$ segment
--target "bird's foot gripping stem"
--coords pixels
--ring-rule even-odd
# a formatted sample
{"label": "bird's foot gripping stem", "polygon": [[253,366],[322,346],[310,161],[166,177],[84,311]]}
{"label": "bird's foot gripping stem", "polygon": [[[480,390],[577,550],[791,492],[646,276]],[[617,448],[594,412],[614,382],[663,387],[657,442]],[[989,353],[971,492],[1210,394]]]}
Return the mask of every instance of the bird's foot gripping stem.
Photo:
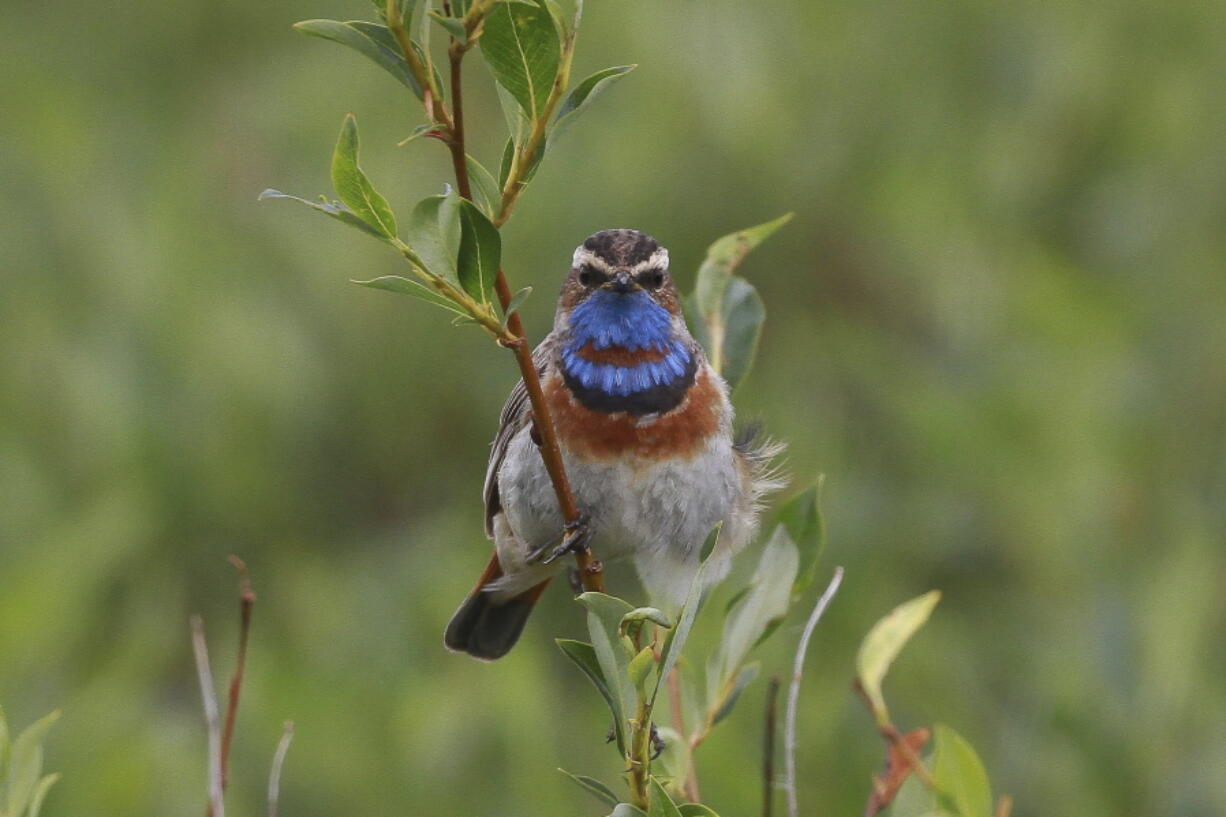
{"label": "bird's foot gripping stem", "polygon": [[564,533],[559,544],[555,546],[546,545],[533,552],[528,558],[529,562],[539,562],[547,565],[570,553],[579,553],[587,551],[593,535],[588,515],[582,514],[576,519],[564,525]]}

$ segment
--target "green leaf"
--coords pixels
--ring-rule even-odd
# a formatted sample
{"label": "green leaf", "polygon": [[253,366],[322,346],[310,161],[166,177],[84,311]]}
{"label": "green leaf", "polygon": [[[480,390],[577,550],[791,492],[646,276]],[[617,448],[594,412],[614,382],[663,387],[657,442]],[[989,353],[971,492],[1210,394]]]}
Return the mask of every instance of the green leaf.
{"label": "green leaf", "polygon": [[389,275],[367,280],[351,280],[351,283],[366,287],[408,295],[428,302],[441,307],[458,315],[465,315],[455,304],[420,282],[401,276]]}
{"label": "green leaf", "polygon": [[480,42],[481,50],[497,82],[513,96],[530,120],[537,120],[542,114],[559,68],[561,46],[557,29],[550,13],[543,4],[499,3],[487,16]]}
{"label": "green leaf", "polygon": [[648,645],[638,652],[629,662],[627,668],[627,673],[631,683],[641,696],[644,692],[646,682],[652,669],[655,665],[654,652],[652,646]]}
{"label": "green leaf", "polygon": [[387,236],[375,228],[369,225],[340,202],[330,202],[325,198],[321,196],[319,201],[312,201],[269,188],[265,190],[259,195],[258,200],[273,199],[285,199],[298,202],[327,215],[347,225],[358,229],[387,242]]}
{"label": "green leaf", "polygon": [[720,354],[722,365],[720,371],[730,389],[735,388],[749,372],[756,354],[765,318],[765,306],[756,289],[745,279],[735,276],[729,280],[725,293],[725,308],[723,319],[725,328],[723,348]]}
{"label": "green leaf", "polygon": [[459,19],[451,17],[447,17],[434,10],[430,10],[426,13],[444,28],[451,37],[462,43],[467,43],[467,34],[463,22]]}
{"label": "green leaf", "polygon": [[461,229],[461,239],[458,251],[456,267],[460,284],[467,293],[479,302],[486,303],[490,301],[501,260],[501,239],[498,231],[481,210],[469,201],[460,198],[458,204]]}
{"label": "green leaf", "polygon": [[669,633],[662,648],[660,668],[649,706],[653,708],[661,685],[670,674],[680,658],[700,606],[704,589],[705,575],[709,557],[717,545],[722,523],[708,536],[709,549],[704,543],[704,557],[692,580],[676,626]]}
{"label": "green leaf", "polygon": [[631,605],[620,599],[598,592],[585,592],[577,598],[587,609],[587,621],[593,648],[608,684],[616,696],[622,714],[620,720],[624,719],[634,695],[628,676],[629,655],[621,644],[619,630],[621,619],[632,610]]}
{"label": "green leaf", "polygon": [[430,273],[444,278],[455,284],[460,284],[456,265],[462,236],[462,228],[458,210],[458,196],[450,194],[430,196],[418,202],[410,215],[406,230],[408,243]]}
{"label": "green leaf", "polygon": [[512,296],[504,311],[504,318],[507,319],[521,308],[523,304],[532,293],[533,288],[529,286],[521,289]]}
{"label": "green leaf", "polygon": [[664,745],[663,751],[651,761],[653,769],[659,768],[661,772],[659,776],[666,780],[677,781],[682,781],[688,778],[690,758],[689,748],[686,740],[673,729],[657,723],[657,734]]}
{"label": "green leaf", "polygon": [[652,775],[649,779],[649,798],[648,817],[680,817],[680,812],[662,784]]}
{"label": "green leaf", "polygon": [[936,794],[927,788],[917,776],[910,774],[899,789],[886,813],[890,817],[954,817],[938,806]]}
{"label": "green leaf", "polygon": [[550,147],[570,126],[585,109],[617,80],[629,73],[637,65],[626,65],[606,68],[591,75],[575,86],[559,107],[548,136],[547,143]]}
{"label": "green leaf", "polygon": [[874,625],[861,644],[856,661],[858,679],[873,708],[878,724],[885,725],[889,721],[887,708],[881,690],[881,684],[891,664],[908,641],[925,623],[940,598],[940,591],[934,590],[898,606]]}
{"label": "green leaf", "polygon": [[397,232],[396,220],[387,202],[372,186],[358,163],[358,135],[356,121],[352,114],[347,114],[332,158],[331,171],[332,183],[339,198],[349,209],[379,234],[389,239],[395,237]]}
{"label": "green leaf", "polygon": [[707,806],[699,803],[688,803],[677,806],[681,817],[719,817],[719,815]]}
{"label": "green leaf", "polygon": [[601,801],[611,806],[616,806],[619,801],[618,796],[605,784],[591,777],[574,774],[564,769],[559,768],[558,770]]}
{"label": "green leaf", "polygon": [[759,662],[754,662],[741,667],[734,682],[730,687],[728,693],[714,713],[711,719],[712,725],[717,724],[729,715],[743,690],[759,675],[761,666]]}
{"label": "green leaf", "polygon": [[26,817],[39,817],[43,803],[49,790],[61,777],[60,773],[55,773],[42,777],[35,788],[31,798]]}
{"label": "green leaf", "polygon": [[42,744],[49,729],[60,716],[60,712],[56,711],[45,716],[26,729],[12,742],[7,779],[7,814],[13,817],[23,814],[30,803],[41,774],[43,759]]}
{"label": "green leaf", "polygon": [[652,622],[666,629],[671,629],[672,625],[666,615],[659,608],[649,607],[640,607],[632,610],[623,617],[619,625],[621,633],[627,632],[631,623],[641,624],[646,621]]}
{"label": "green leaf", "polygon": [[820,505],[820,492],[825,478],[820,474],[815,483],[787,502],[779,511],[779,522],[785,526],[800,551],[800,564],[796,581],[793,587],[793,599],[799,597],[813,583],[820,557],[824,549],[826,539],[824,521]]}
{"label": "green leaf", "polygon": [[932,774],[935,785],[960,817],[991,817],[992,799],[989,781],[983,764],[972,746],[959,734],[951,728],[942,724],[936,724],[935,731]]}
{"label": "green leaf", "polygon": [[424,94],[409,68],[394,36],[386,26],[363,21],[351,21],[345,22],[323,19],[311,19],[294,24],[293,28],[302,33],[342,44],[365,56],[381,67],[414,93],[420,99],[424,98]]}
{"label": "green leaf", "polygon": [[790,220],[794,214],[788,213],[774,220],[721,237],[709,246],[706,257],[698,272],[695,290],[696,305],[699,313],[705,320],[710,320],[719,314],[725,302],[724,292],[733,273],[748,253]]}
{"label": "green leaf", "polygon": [[631,804],[625,803],[618,803],[608,817],[646,817],[644,812]]}
{"label": "green leaf", "polygon": [[437,126],[433,123],[424,123],[416,126],[409,136],[397,143],[397,147],[401,147],[405,146],[419,138],[435,130]]}
{"label": "green leaf", "polygon": [[478,204],[488,216],[493,216],[501,205],[501,188],[490,172],[478,161],[470,155],[466,155],[466,160],[470,180],[472,184],[474,194],[474,203]]}
{"label": "green leaf", "polygon": [[761,639],[774,622],[782,621],[790,606],[791,591],[798,567],[798,551],[784,527],[780,525],[776,527],[770,539],[764,548],[755,572],[749,583],[750,590],[729,614],[725,620],[721,642],[708,675],[708,701],[719,701],[721,692],[735,677],[749,652]]}
{"label": "green leaf", "polygon": [[609,707],[613,718],[614,732],[619,751],[624,755],[625,751],[625,726],[621,701],[607,682],[598,658],[592,645],[569,639],[555,639],[556,643],[565,655],[572,660],[597,688]]}

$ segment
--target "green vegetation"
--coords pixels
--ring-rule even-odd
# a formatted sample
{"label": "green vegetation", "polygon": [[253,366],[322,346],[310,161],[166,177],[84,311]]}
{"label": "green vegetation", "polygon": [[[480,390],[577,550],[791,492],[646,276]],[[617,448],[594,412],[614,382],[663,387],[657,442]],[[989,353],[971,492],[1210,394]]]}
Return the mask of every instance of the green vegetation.
{"label": "green vegetation", "polygon": [[[572,247],[600,227],[639,226],[669,246],[676,271],[697,269],[712,238],[791,210],[795,217],[740,270],[769,309],[756,364],[736,393],[737,409],[788,442],[793,475],[827,474],[822,504],[831,539],[808,596],[839,563],[847,579],[815,634],[801,694],[799,801],[830,814],[860,813],[884,745],[849,685],[864,632],[897,602],[940,587],[944,600],[892,669],[886,696],[896,724],[951,723],[978,751],[996,794],[1013,792],[1018,816],[1226,813],[1226,625],[1221,610],[1226,496],[1226,322],[1223,78],[1222,9],[1182,0],[1161,6],[984,2],[950,7],[711,0],[695,3],[588,3],[574,77],[638,63],[554,143],[502,235],[500,253],[515,286],[535,288],[520,310],[530,338],[543,336]],[[515,652],[492,667],[442,653],[441,630],[485,556],[478,487],[499,407],[517,373],[481,332],[453,330],[432,307],[343,283],[412,273],[385,242],[253,197],[269,184],[312,193],[327,186],[326,156],[347,111],[361,123],[362,167],[397,215],[440,191],[452,163],[431,137],[411,139],[421,109],[401,77],[289,28],[303,16],[370,16],[367,2],[84,5],[15,7],[0,20],[13,69],[0,74],[5,106],[0,283],[0,700],[14,723],[63,707],[45,747],[51,768],[62,770],[43,815],[200,813],[205,749],[186,620],[197,609],[208,619],[216,667],[231,667],[236,622],[225,554],[244,555],[261,591],[231,767],[230,812],[262,814],[269,763],[288,717],[298,728],[281,777],[281,814],[600,814],[600,804],[554,767],[616,782],[605,707],[551,641],[592,637],[566,592],[550,592]],[[759,813],[764,678],[758,678],[699,750],[703,799],[725,816]],[[502,157],[499,96],[476,70],[465,84],[473,156]],[[695,621],[687,653],[711,656],[723,637],[721,612],[761,558],[753,551]],[[749,658],[767,676],[789,669],[808,597]],[[957,734],[936,726],[929,769],[968,762]],[[637,599],[630,572],[609,566],[608,593]],[[936,804],[917,782],[898,793],[921,809]]]}

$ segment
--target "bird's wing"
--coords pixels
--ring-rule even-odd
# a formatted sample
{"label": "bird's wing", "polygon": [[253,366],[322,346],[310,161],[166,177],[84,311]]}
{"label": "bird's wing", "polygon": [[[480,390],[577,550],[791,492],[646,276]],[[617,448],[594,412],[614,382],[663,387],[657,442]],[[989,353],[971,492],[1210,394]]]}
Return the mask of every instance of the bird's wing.
{"label": "bird's wing", "polygon": [[[487,535],[493,538],[493,519],[501,509],[498,485],[498,472],[512,438],[530,422],[531,406],[526,388],[522,379],[516,383],[502,409],[499,428],[492,444],[483,490],[485,509],[485,526]],[[539,375],[544,378],[552,357],[553,345],[551,334],[533,351],[533,361]]]}

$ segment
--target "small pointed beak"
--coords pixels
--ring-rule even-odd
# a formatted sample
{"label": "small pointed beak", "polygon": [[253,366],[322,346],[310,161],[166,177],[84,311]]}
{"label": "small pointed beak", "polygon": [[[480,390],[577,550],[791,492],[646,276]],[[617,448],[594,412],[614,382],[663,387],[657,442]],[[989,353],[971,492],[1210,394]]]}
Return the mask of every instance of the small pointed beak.
{"label": "small pointed beak", "polygon": [[608,287],[619,294],[626,294],[638,288],[638,285],[633,279],[629,272],[618,272],[607,284]]}

